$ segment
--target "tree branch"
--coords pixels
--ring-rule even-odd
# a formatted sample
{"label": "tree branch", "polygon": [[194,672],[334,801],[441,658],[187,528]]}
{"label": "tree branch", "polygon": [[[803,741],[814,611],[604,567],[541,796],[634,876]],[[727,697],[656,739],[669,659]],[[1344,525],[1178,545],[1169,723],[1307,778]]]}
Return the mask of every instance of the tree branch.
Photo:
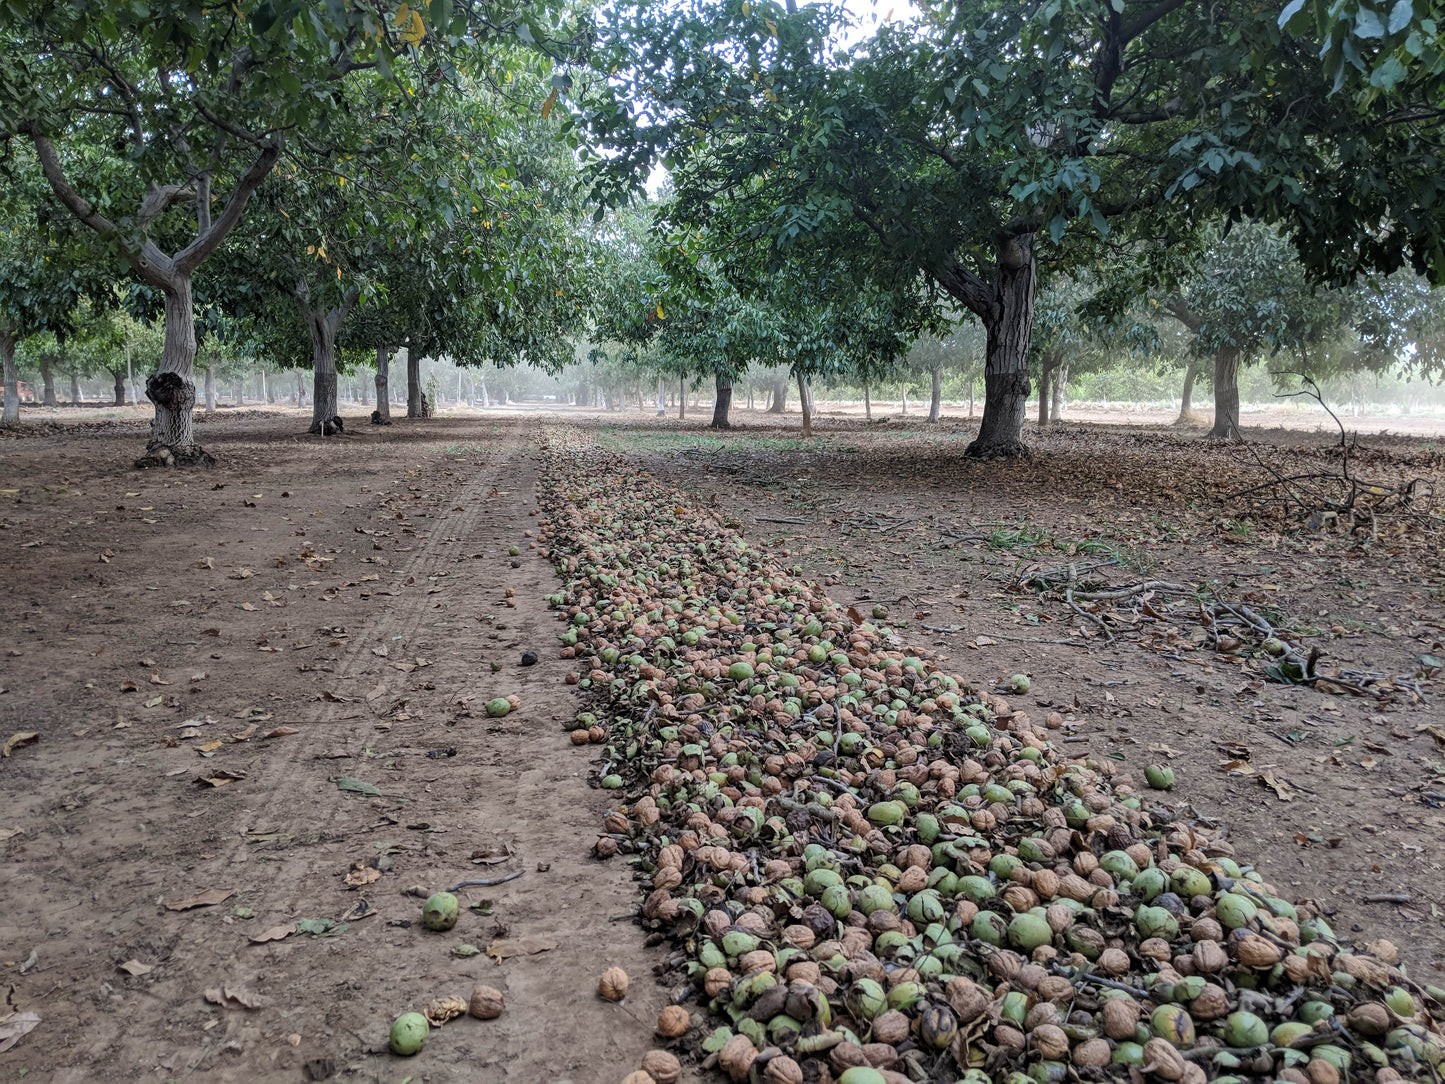
{"label": "tree branch", "polygon": [[241,219],[247,203],[273,167],[279,156],[280,148],[278,140],[265,143],[260,154],[247,171],[237,182],[222,212],[205,231],[200,233],[194,241],[176,255],[174,263],[177,271],[188,275],[216,249]]}
{"label": "tree branch", "polygon": [[948,258],[934,276],[947,292],[980,318],[986,317],[995,303],[995,290],[953,258]]}
{"label": "tree branch", "polygon": [[143,231],[154,219],[177,203],[188,202],[197,198],[197,191],[189,185],[172,185],[160,186],[153,183],[148,187],[137,216],[137,226]]}

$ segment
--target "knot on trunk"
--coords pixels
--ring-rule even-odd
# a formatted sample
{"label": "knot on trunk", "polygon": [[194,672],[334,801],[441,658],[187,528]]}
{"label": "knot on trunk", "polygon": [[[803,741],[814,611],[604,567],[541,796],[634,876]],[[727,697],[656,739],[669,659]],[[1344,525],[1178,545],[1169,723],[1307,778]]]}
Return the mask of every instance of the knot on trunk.
{"label": "knot on trunk", "polygon": [[194,404],[194,388],[178,374],[173,372],[155,373],[146,379],[146,397],[159,407],[177,411],[186,409]]}

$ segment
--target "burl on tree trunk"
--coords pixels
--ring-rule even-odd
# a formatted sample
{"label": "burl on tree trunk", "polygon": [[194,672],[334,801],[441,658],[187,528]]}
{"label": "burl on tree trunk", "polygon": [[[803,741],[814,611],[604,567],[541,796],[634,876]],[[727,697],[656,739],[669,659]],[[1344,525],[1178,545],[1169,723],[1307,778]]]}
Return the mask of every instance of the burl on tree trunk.
{"label": "burl on tree trunk", "polygon": [[718,429],[727,429],[731,428],[729,417],[730,406],[733,393],[733,382],[731,377],[718,372],[715,376],[715,402],[711,428]]}

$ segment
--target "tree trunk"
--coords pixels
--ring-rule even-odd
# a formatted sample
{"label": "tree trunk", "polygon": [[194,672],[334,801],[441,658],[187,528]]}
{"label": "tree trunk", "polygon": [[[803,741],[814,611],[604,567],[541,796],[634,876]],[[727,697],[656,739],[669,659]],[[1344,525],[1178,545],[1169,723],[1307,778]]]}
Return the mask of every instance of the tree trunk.
{"label": "tree trunk", "polygon": [[789,379],[787,373],[774,379],[772,394],[772,400],[768,409],[769,414],[780,414],[785,412]]}
{"label": "tree trunk", "polygon": [[686,378],[681,376],[679,384],[679,420],[685,420],[686,402]]}
{"label": "tree trunk", "polygon": [[3,374],[3,410],[0,410],[0,424],[9,425],[17,423],[19,418],[18,370],[15,361],[16,339],[7,328],[0,327],[0,374]]}
{"label": "tree trunk", "polygon": [[480,389],[482,404],[483,408],[488,408],[491,404],[490,396],[484,378],[480,378],[478,382]]}
{"label": "tree trunk", "polygon": [[[304,376],[301,370],[295,369],[297,402],[298,407],[304,407],[306,395],[306,390]],[[263,391],[265,387],[264,378],[264,371],[262,373]]]}
{"label": "tree trunk", "polygon": [[666,412],[666,405],[667,393],[664,376],[659,375],[657,381],[657,417],[663,417]]}
{"label": "tree trunk", "polygon": [[113,381],[113,405],[117,406],[121,406],[125,405],[126,392],[124,371],[118,368],[111,370]]}
{"label": "tree trunk", "polygon": [[1062,349],[1047,351],[1040,359],[1040,380],[1038,392],[1039,404],[1038,424],[1042,428],[1047,426],[1051,420],[1056,420],[1056,416],[1051,415],[1051,397],[1055,384],[1055,376],[1061,364]]}
{"label": "tree trunk", "polygon": [[1216,353],[1214,363],[1214,425],[1208,435],[1209,439],[1228,439],[1239,435],[1239,398],[1237,379],[1240,356],[1238,348],[1230,346],[1219,349]]}
{"label": "tree trunk", "polygon": [[900,385],[901,397],[901,415],[906,417],[908,412],[908,391],[906,381]]}
{"label": "tree trunk", "polygon": [[750,412],[754,410],[754,383],[750,378],[747,385],[748,389],[748,406],[747,408]]}
{"label": "tree trunk", "polygon": [[802,436],[809,439],[812,435],[812,404],[806,379],[803,373],[799,371],[797,378],[802,416]]}
{"label": "tree trunk", "polygon": [[169,465],[214,465],[215,460],[194,442],[193,417],[196,395],[192,379],[194,360],[197,348],[190,276],[178,274],[164,294],[164,347],[159,370],[146,379],[146,396],[156,407],[145,455],[136,465],[142,467]]}
{"label": "tree trunk", "polygon": [[407,418],[419,418],[424,416],[424,394],[421,383],[420,372],[420,356],[414,351],[408,348],[407,371]]}
{"label": "tree trunk", "polygon": [[39,359],[39,368],[42,379],[43,388],[42,405],[48,407],[58,407],[58,402],[55,392],[53,374],[49,355],[42,353]]}
{"label": "tree trunk", "polygon": [[236,405],[239,407],[244,405],[244,377],[238,377],[235,391]]}
{"label": "tree trunk", "polygon": [[937,363],[931,370],[931,395],[928,422],[935,423],[940,420],[941,412],[942,365]]}
{"label": "tree trunk", "polygon": [[1181,406],[1180,415],[1174,424],[1179,425],[1190,425],[1199,423],[1198,416],[1193,409],[1192,403],[1194,388],[1198,375],[1198,366],[1196,360],[1192,359],[1187,363],[1181,395]]}
{"label": "tree trunk", "polygon": [[308,433],[329,436],[342,431],[336,423],[339,416],[338,393],[338,379],[335,354],[336,323],[325,313],[312,311],[306,314],[313,350],[313,417]]}
{"label": "tree trunk", "polygon": [[376,349],[376,374],[374,380],[377,404],[373,419],[378,424],[390,424],[390,402],[389,371],[390,353],[387,347],[379,345]]}
{"label": "tree trunk", "polygon": [[1029,454],[1021,438],[1030,392],[1028,357],[1034,314],[1036,275],[1033,234],[1025,234],[1001,246],[994,297],[982,317],[987,335],[985,370],[985,401],[979,436],[965,449],[965,456],[977,458],[1009,458]]}
{"label": "tree trunk", "polygon": [[718,429],[730,429],[729,413],[733,392],[733,381],[731,376],[718,372],[715,376],[715,401],[711,428]]}
{"label": "tree trunk", "polygon": [[969,410],[968,417],[970,421],[974,418],[975,410],[975,385],[974,378],[970,376],[969,385]]}
{"label": "tree trunk", "polygon": [[871,422],[872,418],[871,405],[871,393],[869,384],[865,382],[863,386],[865,407],[865,420]]}
{"label": "tree trunk", "polygon": [[215,383],[215,358],[209,358],[207,364],[204,381],[205,411],[209,414],[214,412],[216,408]]}
{"label": "tree trunk", "polygon": [[70,371],[69,377],[71,400],[72,405],[79,405],[83,402],[82,395],[79,385],[78,376],[75,371]]}
{"label": "tree trunk", "polygon": [[1060,420],[1064,409],[1069,373],[1069,365],[1061,365],[1055,374],[1053,384],[1051,418],[1055,421]]}

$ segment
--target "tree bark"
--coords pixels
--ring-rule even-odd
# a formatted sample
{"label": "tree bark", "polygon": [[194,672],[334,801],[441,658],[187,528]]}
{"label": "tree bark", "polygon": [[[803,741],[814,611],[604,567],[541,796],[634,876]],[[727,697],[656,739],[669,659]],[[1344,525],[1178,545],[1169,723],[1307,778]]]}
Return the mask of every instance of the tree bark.
{"label": "tree bark", "polygon": [[941,412],[942,363],[932,366],[931,373],[931,395],[928,422],[935,423],[940,420]]}
{"label": "tree bark", "polygon": [[871,422],[872,418],[871,405],[871,393],[869,384],[866,381],[863,386],[865,407],[865,420]]}
{"label": "tree bark", "polygon": [[244,377],[238,377],[235,390],[236,406],[244,406]]}
{"label": "tree bark", "polygon": [[1174,424],[1179,425],[1189,425],[1196,424],[1199,420],[1198,416],[1193,409],[1192,403],[1194,388],[1199,372],[1198,364],[1195,359],[1191,358],[1186,367],[1181,395],[1181,406],[1180,415]]}
{"label": "tree bark", "polygon": [[718,429],[730,429],[729,413],[733,394],[733,381],[731,377],[723,373],[715,373],[715,399],[713,416],[710,428]]}
{"label": "tree bark", "polygon": [[0,326],[0,375],[3,375],[3,409],[0,409],[0,424],[9,425],[17,423],[19,419],[18,371],[15,360],[16,339],[7,327]]}
{"label": "tree bark", "polygon": [[377,346],[376,351],[376,374],[374,380],[376,396],[376,409],[372,420],[378,424],[390,424],[390,401],[389,372],[390,352],[386,346]]}
{"label": "tree bark", "polygon": [[490,397],[484,377],[478,379],[483,409],[491,406]]}
{"label": "tree bark", "polygon": [[667,393],[664,378],[660,373],[657,380],[657,417],[663,417],[666,412],[666,405]]}
{"label": "tree bark", "polygon": [[407,371],[407,418],[419,418],[425,416],[424,397],[420,375],[420,355],[415,351],[408,348]]}
{"label": "tree bark", "polygon": [[775,378],[773,383],[772,400],[768,409],[769,414],[780,414],[785,412],[789,378],[785,373],[782,377]]}
{"label": "tree bark", "polygon": [[164,346],[159,370],[146,379],[146,396],[153,403],[155,410],[145,456],[136,463],[137,467],[180,465],[213,465],[215,460],[194,442],[193,415],[196,396],[192,375],[197,346],[190,275],[177,273],[172,277],[170,289],[164,289]]}
{"label": "tree bark", "polygon": [[1051,420],[1057,420],[1056,414],[1051,413],[1052,394],[1056,384],[1056,377],[1062,362],[1062,348],[1057,348],[1043,354],[1040,360],[1040,383],[1038,391],[1039,403],[1038,423],[1041,428],[1047,426]]}
{"label": "tree bark", "polygon": [[1239,396],[1237,382],[1240,354],[1238,347],[1228,346],[1219,349],[1215,354],[1214,365],[1214,425],[1208,435],[1209,439],[1228,439],[1239,436]]}
{"label": "tree bark", "polygon": [[83,403],[82,395],[79,384],[78,376],[75,371],[68,372],[70,387],[71,400],[72,405],[79,405]]}
{"label": "tree bark", "polygon": [[39,358],[39,368],[42,379],[43,390],[42,399],[42,406],[51,407],[58,407],[58,401],[55,393],[53,373],[50,356],[46,353],[42,353]]}
{"label": "tree bark", "polygon": [[215,384],[215,358],[208,358],[204,380],[204,393],[205,409],[207,414],[214,413],[216,407]]}
{"label": "tree bark", "polygon": [[936,274],[941,285],[982,320],[987,336],[985,367],[985,403],[979,435],[965,450],[965,456],[980,458],[1002,458],[1024,456],[1029,453],[1021,438],[1030,392],[1028,357],[1035,307],[1036,273],[1034,233],[999,239],[993,283],[986,283],[958,264],[949,264]]}
{"label": "tree bark", "polygon": [[900,385],[901,397],[901,415],[906,417],[908,412],[908,390],[906,381]]}
{"label": "tree bark", "polygon": [[111,369],[113,379],[113,405],[118,406],[125,405],[126,392],[124,371],[118,368]]}
{"label": "tree bark", "polygon": [[806,380],[804,373],[798,372],[797,378],[802,416],[802,434],[804,438],[812,438],[812,405]]}
{"label": "tree bark", "polygon": [[686,402],[686,377],[681,377],[679,383],[679,412],[678,414],[679,420],[685,420]]}

